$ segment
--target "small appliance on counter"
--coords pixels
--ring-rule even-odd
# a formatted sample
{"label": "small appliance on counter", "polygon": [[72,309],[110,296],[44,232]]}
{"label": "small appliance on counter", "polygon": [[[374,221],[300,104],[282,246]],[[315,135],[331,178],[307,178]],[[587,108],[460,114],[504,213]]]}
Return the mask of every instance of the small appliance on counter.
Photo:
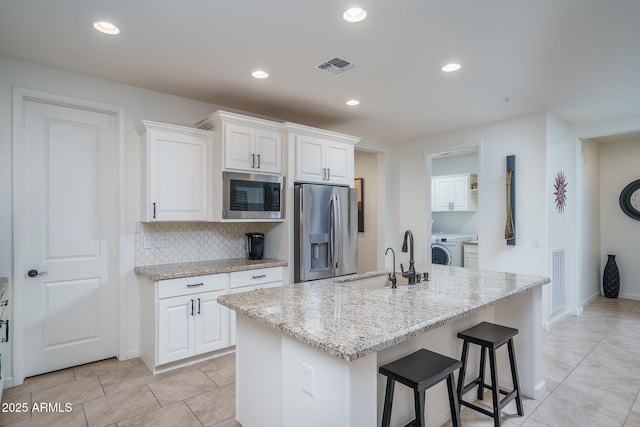
{"label": "small appliance on counter", "polygon": [[263,259],[264,243],[264,233],[251,232],[253,233],[245,233],[246,242],[246,246],[247,258],[253,260]]}

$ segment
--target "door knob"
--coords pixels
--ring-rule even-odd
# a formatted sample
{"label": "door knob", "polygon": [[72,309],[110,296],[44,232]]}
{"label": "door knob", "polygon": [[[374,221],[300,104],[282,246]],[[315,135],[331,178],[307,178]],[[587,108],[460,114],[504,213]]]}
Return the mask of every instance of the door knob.
{"label": "door knob", "polygon": [[32,269],[27,272],[27,275],[32,278],[44,275],[47,275],[48,273],[47,271],[39,272],[35,269]]}

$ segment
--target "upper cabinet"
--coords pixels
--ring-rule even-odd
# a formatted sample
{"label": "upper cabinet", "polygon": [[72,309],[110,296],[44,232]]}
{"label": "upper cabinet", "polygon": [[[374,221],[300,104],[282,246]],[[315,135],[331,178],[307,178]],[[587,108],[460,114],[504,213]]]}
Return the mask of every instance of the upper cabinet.
{"label": "upper cabinet", "polygon": [[462,174],[460,175],[453,175],[432,177],[432,186],[431,190],[432,198],[432,212],[453,211],[477,211],[477,189],[472,189],[472,186],[477,187],[477,174]]}
{"label": "upper cabinet", "polygon": [[209,148],[213,139],[213,132],[197,129],[148,121],[143,121],[135,128],[142,136],[143,201],[142,206],[142,221],[205,221],[210,219],[210,197]]}
{"label": "upper cabinet", "polygon": [[298,181],[353,186],[354,172],[354,145],[358,142],[359,138],[304,126],[287,123],[285,125],[289,143],[289,150],[295,149],[295,180]]}
{"label": "upper cabinet", "polygon": [[215,130],[213,149],[213,156],[214,168],[218,169],[219,162],[224,162],[219,166],[224,170],[230,170],[257,173],[267,173],[282,174],[282,135],[280,123],[250,117],[223,111],[217,111],[199,122],[196,126],[202,129],[210,129]]}

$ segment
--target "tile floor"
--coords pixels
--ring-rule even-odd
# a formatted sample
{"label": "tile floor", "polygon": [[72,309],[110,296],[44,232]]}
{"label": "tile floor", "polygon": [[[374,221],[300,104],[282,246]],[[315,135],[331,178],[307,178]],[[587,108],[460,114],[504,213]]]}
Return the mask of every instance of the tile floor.
{"label": "tile floor", "polygon": [[[233,354],[163,374],[153,376],[139,359],[120,361],[111,359],[26,379],[23,385],[5,390],[3,403],[26,403],[30,409],[35,402],[60,403],[63,411],[65,403],[71,403],[73,411],[56,413],[32,412],[0,412],[0,426],[107,426],[111,427],[148,426],[205,426],[226,427],[241,426],[235,420],[235,364]],[[547,389],[541,400],[524,400],[525,417],[517,417],[514,401],[503,410],[503,426],[581,426],[640,426],[640,301],[599,298],[587,305],[582,316],[569,318],[545,334],[543,339],[544,373]],[[464,407],[461,420],[464,426],[493,426],[491,418]],[[484,402],[492,401],[488,395]]]}

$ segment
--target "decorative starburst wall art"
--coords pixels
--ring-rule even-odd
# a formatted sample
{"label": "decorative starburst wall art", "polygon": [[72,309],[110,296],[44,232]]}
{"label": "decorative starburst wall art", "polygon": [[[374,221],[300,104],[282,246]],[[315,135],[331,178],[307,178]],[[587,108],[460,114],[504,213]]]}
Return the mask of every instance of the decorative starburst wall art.
{"label": "decorative starburst wall art", "polygon": [[556,208],[559,213],[563,213],[564,209],[566,205],[566,188],[568,185],[563,171],[559,171],[555,179],[554,190]]}

